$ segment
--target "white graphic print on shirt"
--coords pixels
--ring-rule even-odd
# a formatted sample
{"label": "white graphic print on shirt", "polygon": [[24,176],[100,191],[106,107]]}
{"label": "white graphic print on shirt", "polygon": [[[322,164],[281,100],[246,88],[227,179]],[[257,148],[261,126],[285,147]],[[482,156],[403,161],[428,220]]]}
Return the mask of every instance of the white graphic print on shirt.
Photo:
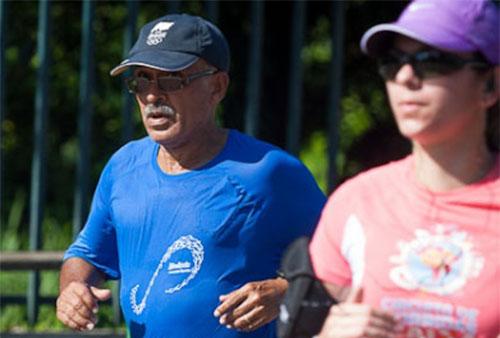
{"label": "white graphic print on shirt", "polygon": [[189,275],[176,285],[165,290],[165,294],[171,294],[178,291],[188,284],[196,275],[200,269],[204,258],[204,248],[201,242],[197,239],[190,235],[186,236],[183,236],[178,239],[169,247],[159,263],[152,277],[144,294],[143,298],[139,304],[137,304],[137,293],[140,286],[139,283],[133,287],[130,292],[130,298],[132,309],[135,314],[139,315],[144,311],[148,297],[155,281],[163,267],[171,258],[172,254],[181,250],[186,249],[190,251],[192,258],[192,266],[190,262],[169,262],[167,269],[169,274],[176,274],[189,273]]}

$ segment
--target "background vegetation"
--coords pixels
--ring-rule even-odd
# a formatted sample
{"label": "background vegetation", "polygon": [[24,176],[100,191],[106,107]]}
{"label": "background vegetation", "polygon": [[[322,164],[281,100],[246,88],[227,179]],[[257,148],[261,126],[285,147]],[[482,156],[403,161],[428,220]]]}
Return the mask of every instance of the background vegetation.
{"label": "background vegetation", "polygon": [[[24,250],[28,248],[29,207],[36,75],[38,60],[36,52],[37,38],[38,1],[10,1],[8,5],[5,48],[6,64],[6,100],[3,114],[1,147],[4,161],[2,178],[0,250]],[[397,134],[387,106],[382,81],[377,77],[374,62],[359,52],[359,41],[363,32],[374,24],[395,19],[406,3],[402,1],[353,1],[346,2],[343,88],[340,125],[340,148],[336,162],[340,181],[372,166],[403,156],[410,148]],[[49,123],[47,133],[47,191],[43,225],[43,250],[63,250],[70,244],[77,148],[77,119],[78,109],[82,3],[78,1],[53,1],[51,13],[51,50]],[[91,150],[92,190],[103,166],[109,157],[122,143],[122,88],[119,79],[109,77],[108,71],[122,60],[124,27],[128,16],[125,1],[98,1],[95,7],[95,84]],[[302,56],[304,71],[301,147],[300,157],[312,171],[321,187],[326,192],[327,176],[326,138],[332,26],[332,2],[311,0],[307,5],[307,25]],[[266,1],[264,34],[260,138],[284,147],[286,138],[289,60],[292,20],[292,1]],[[244,105],[251,25],[249,1],[221,1],[219,7],[219,26],[228,38],[232,51],[231,86],[220,112],[220,122],[226,127],[244,130]],[[0,331],[26,328],[25,306],[1,304]],[[24,294],[27,283],[27,272],[4,273],[0,274],[0,294]],[[138,26],[167,12],[167,3],[163,1],[140,1]],[[37,330],[62,328],[55,319],[53,306],[43,306]],[[42,278],[42,295],[57,295],[57,272],[44,272]],[[203,15],[204,2],[199,1],[182,1],[180,11]],[[144,133],[137,112],[134,119],[134,137],[142,137]],[[101,326],[110,325],[110,313],[101,319]]]}

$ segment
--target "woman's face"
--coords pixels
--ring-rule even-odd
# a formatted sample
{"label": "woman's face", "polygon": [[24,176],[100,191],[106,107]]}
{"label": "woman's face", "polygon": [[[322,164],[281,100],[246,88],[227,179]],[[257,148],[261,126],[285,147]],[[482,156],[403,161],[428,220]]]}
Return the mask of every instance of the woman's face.
{"label": "woman's face", "polygon": [[[429,145],[450,142],[457,138],[466,137],[479,137],[484,138],[485,120],[486,110],[490,104],[485,101],[485,76],[481,76],[468,65],[450,74],[420,79],[411,65],[405,64],[399,70],[393,79],[385,81],[391,107],[400,131],[402,135],[421,145]],[[428,48],[428,46],[409,38],[399,35],[395,40],[393,48],[399,51],[411,54]],[[459,56],[466,58],[472,58],[472,54],[460,54]]]}

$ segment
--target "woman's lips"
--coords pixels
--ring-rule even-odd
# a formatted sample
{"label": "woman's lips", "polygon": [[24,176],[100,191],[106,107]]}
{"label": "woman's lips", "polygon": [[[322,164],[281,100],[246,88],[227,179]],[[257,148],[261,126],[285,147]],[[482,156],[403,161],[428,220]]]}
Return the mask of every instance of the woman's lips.
{"label": "woman's lips", "polygon": [[412,101],[400,101],[397,106],[402,113],[414,113],[421,109],[424,105],[422,102]]}

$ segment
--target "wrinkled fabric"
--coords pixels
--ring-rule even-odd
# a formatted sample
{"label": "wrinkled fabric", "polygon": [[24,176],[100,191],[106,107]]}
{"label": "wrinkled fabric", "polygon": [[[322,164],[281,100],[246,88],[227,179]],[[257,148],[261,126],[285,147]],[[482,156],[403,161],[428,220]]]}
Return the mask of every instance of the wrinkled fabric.
{"label": "wrinkled fabric", "polygon": [[66,253],[65,258],[82,257],[113,279],[121,279],[121,305],[127,325],[133,337],[275,337],[274,322],[249,334],[228,329],[219,324],[213,313],[219,302],[219,295],[228,293],[251,281],[274,278],[284,249],[294,238],[311,234],[320,214],[325,198],[307,169],[297,160],[280,149],[232,130],[226,145],[219,155],[202,168],[177,175],[168,175],[161,171],[156,160],[159,147],[149,138],[131,142],[115,153],[104,169],[96,190],[88,220],[85,227]]}

